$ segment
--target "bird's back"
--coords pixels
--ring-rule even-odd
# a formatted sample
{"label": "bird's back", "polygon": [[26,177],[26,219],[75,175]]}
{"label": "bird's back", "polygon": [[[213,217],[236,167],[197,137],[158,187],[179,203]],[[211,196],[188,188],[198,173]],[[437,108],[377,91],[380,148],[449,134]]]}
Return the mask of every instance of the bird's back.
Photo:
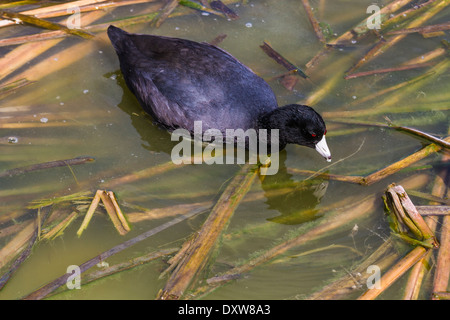
{"label": "bird's back", "polygon": [[258,117],[278,107],[275,96],[269,85],[247,67],[226,52],[212,45],[181,39],[150,35],[129,34],[118,28],[110,26],[108,34],[119,57],[122,72],[129,88],[134,93],[145,110],[152,115],[154,119],[170,129],[185,128],[192,131],[194,121],[202,121],[203,130],[214,128],[223,132],[227,129],[243,129],[254,128]]}

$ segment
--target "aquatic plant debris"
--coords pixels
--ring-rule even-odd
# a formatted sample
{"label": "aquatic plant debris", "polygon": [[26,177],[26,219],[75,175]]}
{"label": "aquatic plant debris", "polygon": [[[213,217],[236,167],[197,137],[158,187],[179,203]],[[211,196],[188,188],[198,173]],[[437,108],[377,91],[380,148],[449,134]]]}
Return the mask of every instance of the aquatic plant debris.
{"label": "aquatic plant debris", "polygon": [[92,217],[101,200],[108,214],[116,229],[120,235],[124,235],[131,230],[129,225],[118,204],[113,192],[104,190],[97,190],[89,208],[81,225],[76,234],[80,237],[85,229],[86,229]]}

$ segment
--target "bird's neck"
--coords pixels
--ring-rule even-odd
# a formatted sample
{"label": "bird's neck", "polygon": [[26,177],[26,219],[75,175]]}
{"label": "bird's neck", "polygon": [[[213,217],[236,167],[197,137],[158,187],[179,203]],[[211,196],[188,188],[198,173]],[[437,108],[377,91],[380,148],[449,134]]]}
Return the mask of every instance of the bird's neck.
{"label": "bird's neck", "polygon": [[284,134],[283,129],[284,125],[280,116],[279,115],[279,108],[270,112],[259,117],[256,127],[258,132],[258,136],[261,141],[261,137],[267,137],[266,141],[269,148],[273,144],[275,140],[278,140],[278,149],[280,150],[284,149],[287,143]]}

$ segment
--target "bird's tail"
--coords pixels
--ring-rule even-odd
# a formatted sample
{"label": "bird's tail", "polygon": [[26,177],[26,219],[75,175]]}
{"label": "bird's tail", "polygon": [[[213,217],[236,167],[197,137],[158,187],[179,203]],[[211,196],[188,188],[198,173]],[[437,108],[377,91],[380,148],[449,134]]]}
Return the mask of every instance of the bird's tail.
{"label": "bird's tail", "polygon": [[109,38],[117,53],[119,53],[123,51],[130,44],[127,42],[131,42],[131,40],[129,37],[129,33],[123,30],[112,25],[110,25],[107,30],[107,33]]}

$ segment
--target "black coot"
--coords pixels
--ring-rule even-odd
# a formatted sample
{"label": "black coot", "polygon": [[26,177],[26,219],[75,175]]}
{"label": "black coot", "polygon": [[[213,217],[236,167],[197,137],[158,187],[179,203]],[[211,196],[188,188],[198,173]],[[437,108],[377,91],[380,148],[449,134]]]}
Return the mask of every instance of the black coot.
{"label": "black coot", "polygon": [[141,34],[131,34],[111,25],[108,29],[108,35],[119,57],[121,70],[128,87],[137,98],[144,110],[158,122],[170,130],[181,128],[194,132],[194,121],[202,121],[202,130],[219,129],[224,135],[227,129],[268,129],[279,129],[279,148],[283,149],[288,142],[314,148],[330,162],[331,155],[325,140],[326,128],[322,117],[310,107],[296,104],[278,107],[275,95],[269,85],[251,70],[225,51],[215,46],[205,43],[199,43],[183,39]]}

